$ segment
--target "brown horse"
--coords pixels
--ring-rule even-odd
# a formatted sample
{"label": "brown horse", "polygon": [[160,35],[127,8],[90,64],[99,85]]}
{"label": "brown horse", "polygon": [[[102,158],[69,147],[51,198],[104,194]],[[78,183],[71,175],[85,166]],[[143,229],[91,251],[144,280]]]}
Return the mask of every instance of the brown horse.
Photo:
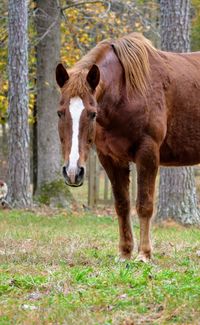
{"label": "brown horse", "polygon": [[138,258],[144,261],[151,257],[150,222],[153,211],[153,200],[155,185],[155,181],[159,165],[172,166],[192,165],[200,162],[200,52],[183,54],[177,53],[169,53],[157,50],[142,35],[134,33],[114,41],[108,40],[101,42],[87,54],[71,69],[67,72],[62,63],[58,65],[56,71],[57,82],[61,89],[61,96],[60,107],[58,111],[59,120],[58,125],[64,160],[63,174],[67,184],[71,186],[80,186],[83,182],[85,170],[85,164],[91,144],[95,143],[99,159],[105,170],[111,182],[115,199],[115,206],[118,217],[120,238],[119,248],[122,258],[130,258],[133,248],[133,240],[130,217],[129,184],[129,162],[136,162],[138,190],[136,206],[140,222],[140,241]]}

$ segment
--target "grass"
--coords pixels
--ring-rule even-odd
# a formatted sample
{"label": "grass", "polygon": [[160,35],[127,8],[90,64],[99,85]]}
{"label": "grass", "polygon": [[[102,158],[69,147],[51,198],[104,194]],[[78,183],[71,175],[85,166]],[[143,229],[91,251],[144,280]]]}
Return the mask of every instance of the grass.
{"label": "grass", "polygon": [[[0,212],[0,324],[74,324],[78,325],[119,324],[127,325],[140,324],[200,324],[200,259],[198,252],[200,248],[200,229],[194,228],[184,228],[173,224],[162,227],[153,226],[153,235],[154,257],[152,263],[146,264],[132,261],[124,263],[120,263],[116,261],[118,241],[118,230],[117,221],[108,216],[98,216],[90,214],[76,213],[69,215],[62,211],[52,213],[12,211],[8,212]],[[138,226],[135,224],[135,233],[138,238]]]}

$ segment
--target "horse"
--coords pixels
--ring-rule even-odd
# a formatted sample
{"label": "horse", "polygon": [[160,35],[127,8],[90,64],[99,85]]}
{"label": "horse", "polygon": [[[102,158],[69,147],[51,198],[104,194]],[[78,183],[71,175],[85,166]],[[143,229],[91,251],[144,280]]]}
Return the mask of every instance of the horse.
{"label": "horse", "polygon": [[156,176],[160,165],[167,166],[177,166],[192,165],[200,163],[200,52],[188,53],[176,53],[166,52],[156,49],[149,40],[139,33],[133,33],[114,40],[105,40],[100,42],[72,67],[68,72],[63,64],[59,63],[56,68],[56,79],[61,91],[61,98],[58,110],[58,127],[64,161],[62,172],[66,183],[70,186],[82,186],[84,179],[86,162],[90,148],[94,143],[100,161],[110,180],[115,200],[115,207],[118,218],[119,228],[119,251],[122,259],[131,259],[134,245],[130,215],[129,182],[130,163],[135,162],[137,173],[137,189],[136,210],[139,217],[140,229],[140,239],[137,259],[146,262],[151,258],[152,250],[150,235],[151,218],[153,213],[153,206]]}

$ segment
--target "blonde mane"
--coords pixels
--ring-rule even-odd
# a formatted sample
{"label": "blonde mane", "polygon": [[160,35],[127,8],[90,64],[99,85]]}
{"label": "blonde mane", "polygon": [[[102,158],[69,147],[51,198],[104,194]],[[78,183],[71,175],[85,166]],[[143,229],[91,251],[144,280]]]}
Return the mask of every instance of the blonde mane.
{"label": "blonde mane", "polygon": [[126,83],[126,87],[128,96],[132,94],[133,90],[136,90],[140,93],[144,95],[146,92],[150,68],[149,65],[148,50],[153,54],[157,52],[149,40],[145,38],[142,34],[137,33],[133,33],[126,36],[120,38],[116,40],[105,40],[97,44],[97,46],[92,49],[79,61],[75,65],[69,72],[70,74],[69,84],[70,89],[73,93],[78,91],[82,93],[86,91],[86,87],[85,80],[88,69],[95,63],[98,65],[98,63],[105,54],[106,51],[112,46],[115,53],[122,65],[124,70]]}
{"label": "blonde mane", "polygon": [[149,40],[145,38],[142,34],[137,33],[133,33],[119,39],[113,43],[114,50],[124,69],[125,74],[127,94],[131,95],[134,89],[143,95],[146,93],[150,69],[149,64],[148,50],[154,55],[157,51],[153,46]]}

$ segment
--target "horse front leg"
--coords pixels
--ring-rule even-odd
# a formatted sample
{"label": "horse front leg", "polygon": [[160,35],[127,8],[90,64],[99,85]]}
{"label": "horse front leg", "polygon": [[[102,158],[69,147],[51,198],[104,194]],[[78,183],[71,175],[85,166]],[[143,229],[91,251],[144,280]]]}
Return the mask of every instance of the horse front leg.
{"label": "horse front leg", "polygon": [[133,240],[132,227],[130,215],[130,209],[129,186],[129,165],[127,164],[123,166],[115,163],[111,158],[98,153],[100,161],[104,168],[111,182],[112,187],[115,200],[115,207],[118,218],[119,230],[120,239],[119,242],[120,258],[125,259],[130,259],[132,254],[133,248]]}
{"label": "horse front leg", "polygon": [[153,142],[141,149],[136,160],[137,172],[137,177],[138,189],[136,205],[136,209],[139,217],[140,227],[140,235],[139,250],[137,260],[146,262],[147,260],[151,258],[152,250],[150,235],[150,231],[151,219],[153,212],[154,195],[155,187],[155,182],[158,169],[159,161],[159,151],[157,145]]}

